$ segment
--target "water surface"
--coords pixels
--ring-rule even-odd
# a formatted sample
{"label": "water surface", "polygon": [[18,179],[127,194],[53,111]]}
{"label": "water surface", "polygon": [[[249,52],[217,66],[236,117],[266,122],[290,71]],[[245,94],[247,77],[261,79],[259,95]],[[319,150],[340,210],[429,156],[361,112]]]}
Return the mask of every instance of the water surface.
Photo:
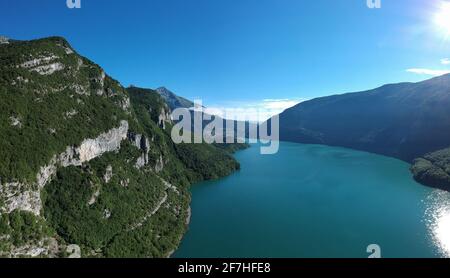
{"label": "water surface", "polygon": [[259,155],[259,146],[253,146],[234,155],[241,164],[241,171],[218,181],[201,183],[192,187],[192,217],[189,229],[174,257],[291,257],[295,258],[346,257],[368,257],[367,246],[371,244],[379,244],[383,257],[430,257],[449,256],[450,244],[450,198],[448,193],[423,186],[413,180],[407,163],[387,157],[342,148],[281,142],[279,154],[273,155]]}

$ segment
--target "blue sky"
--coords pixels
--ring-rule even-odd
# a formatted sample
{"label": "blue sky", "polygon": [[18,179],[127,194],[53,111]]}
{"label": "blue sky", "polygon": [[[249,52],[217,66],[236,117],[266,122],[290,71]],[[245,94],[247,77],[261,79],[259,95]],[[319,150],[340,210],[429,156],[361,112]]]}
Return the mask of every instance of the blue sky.
{"label": "blue sky", "polygon": [[368,9],[365,0],[140,0],[81,0],[82,9],[67,9],[65,0],[0,0],[0,34],[17,39],[30,39],[55,35],[64,36],[78,52],[100,64],[108,73],[123,84],[153,88],[164,86],[189,99],[201,98],[206,106],[269,106],[278,107],[319,96],[369,89],[387,83],[422,80],[450,69],[450,63],[444,59],[450,57],[450,27],[444,27],[449,21],[436,22],[443,0],[382,0],[382,9]]}

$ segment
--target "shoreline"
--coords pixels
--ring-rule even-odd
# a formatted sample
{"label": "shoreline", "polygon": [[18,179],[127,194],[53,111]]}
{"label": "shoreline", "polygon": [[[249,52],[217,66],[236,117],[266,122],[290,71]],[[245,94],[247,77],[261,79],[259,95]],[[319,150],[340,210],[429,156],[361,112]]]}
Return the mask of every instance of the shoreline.
{"label": "shoreline", "polygon": [[[187,233],[188,227],[191,221],[192,211],[191,207],[189,204],[187,211],[187,215],[185,221],[186,229],[186,231]],[[176,249],[170,251],[166,257],[168,259],[170,259],[173,254],[175,253],[179,246],[186,233],[184,233],[180,236],[178,245]]]}
{"label": "shoreline", "polygon": [[[178,245],[175,249],[170,251],[166,257],[168,259],[170,259],[174,253],[178,250],[180,244],[185,235],[188,231],[191,220],[192,214],[192,209],[190,203],[186,211],[187,213],[187,215],[185,221],[186,228],[186,232],[180,236]],[[243,149],[238,150],[232,154],[234,158],[234,156],[237,152],[242,151],[251,147],[251,145],[248,145],[248,147]],[[239,171],[237,170],[236,170],[232,172]],[[229,175],[234,174],[232,173]],[[192,203],[192,198],[191,201]]]}

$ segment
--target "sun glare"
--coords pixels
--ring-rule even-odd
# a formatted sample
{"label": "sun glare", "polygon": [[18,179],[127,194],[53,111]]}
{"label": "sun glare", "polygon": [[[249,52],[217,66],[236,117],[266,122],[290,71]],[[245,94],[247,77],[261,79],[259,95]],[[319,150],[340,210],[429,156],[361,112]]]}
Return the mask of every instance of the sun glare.
{"label": "sun glare", "polygon": [[437,26],[439,28],[440,32],[443,32],[446,37],[450,37],[450,2],[442,2],[437,13],[436,13],[434,18],[434,22]]}
{"label": "sun glare", "polygon": [[436,247],[439,254],[444,257],[450,258],[450,193],[438,190],[431,193],[427,200],[428,206],[426,210],[426,218],[425,223],[427,223],[428,228],[430,232],[432,242]]}

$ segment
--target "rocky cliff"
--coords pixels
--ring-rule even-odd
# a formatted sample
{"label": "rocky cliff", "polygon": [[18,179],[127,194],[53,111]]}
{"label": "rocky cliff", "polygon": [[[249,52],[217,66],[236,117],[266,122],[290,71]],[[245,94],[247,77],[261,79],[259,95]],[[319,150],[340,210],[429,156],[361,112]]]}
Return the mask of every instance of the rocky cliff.
{"label": "rocky cliff", "polygon": [[4,205],[1,209],[6,213],[10,213],[15,210],[29,211],[38,216],[42,208],[40,196],[40,190],[51,181],[57,171],[58,167],[81,166],[85,163],[102,155],[107,152],[118,151],[123,140],[127,138],[128,130],[128,121],[122,121],[120,126],[100,135],[94,139],[85,139],[79,147],[72,146],[68,146],[65,152],[54,156],[48,164],[41,167],[36,177],[36,182],[33,184],[15,182],[0,184],[0,192],[3,196]]}
{"label": "rocky cliff", "polygon": [[[189,185],[205,178],[222,176],[240,167],[229,154],[213,146],[198,146],[196,150],[172,144],[169,134],[171,124],[170,107],[156,91],[129,92],[113,79],[99,66],[78,54],[64,38],[54,37],[31,41],[17,41],[2,39],[0,48],[0,156],[0,257],[165,257],[175,249],[185,231],[190,198]],[[202,168],[193,168],[189,159],[194,159],[206,166]]]}

